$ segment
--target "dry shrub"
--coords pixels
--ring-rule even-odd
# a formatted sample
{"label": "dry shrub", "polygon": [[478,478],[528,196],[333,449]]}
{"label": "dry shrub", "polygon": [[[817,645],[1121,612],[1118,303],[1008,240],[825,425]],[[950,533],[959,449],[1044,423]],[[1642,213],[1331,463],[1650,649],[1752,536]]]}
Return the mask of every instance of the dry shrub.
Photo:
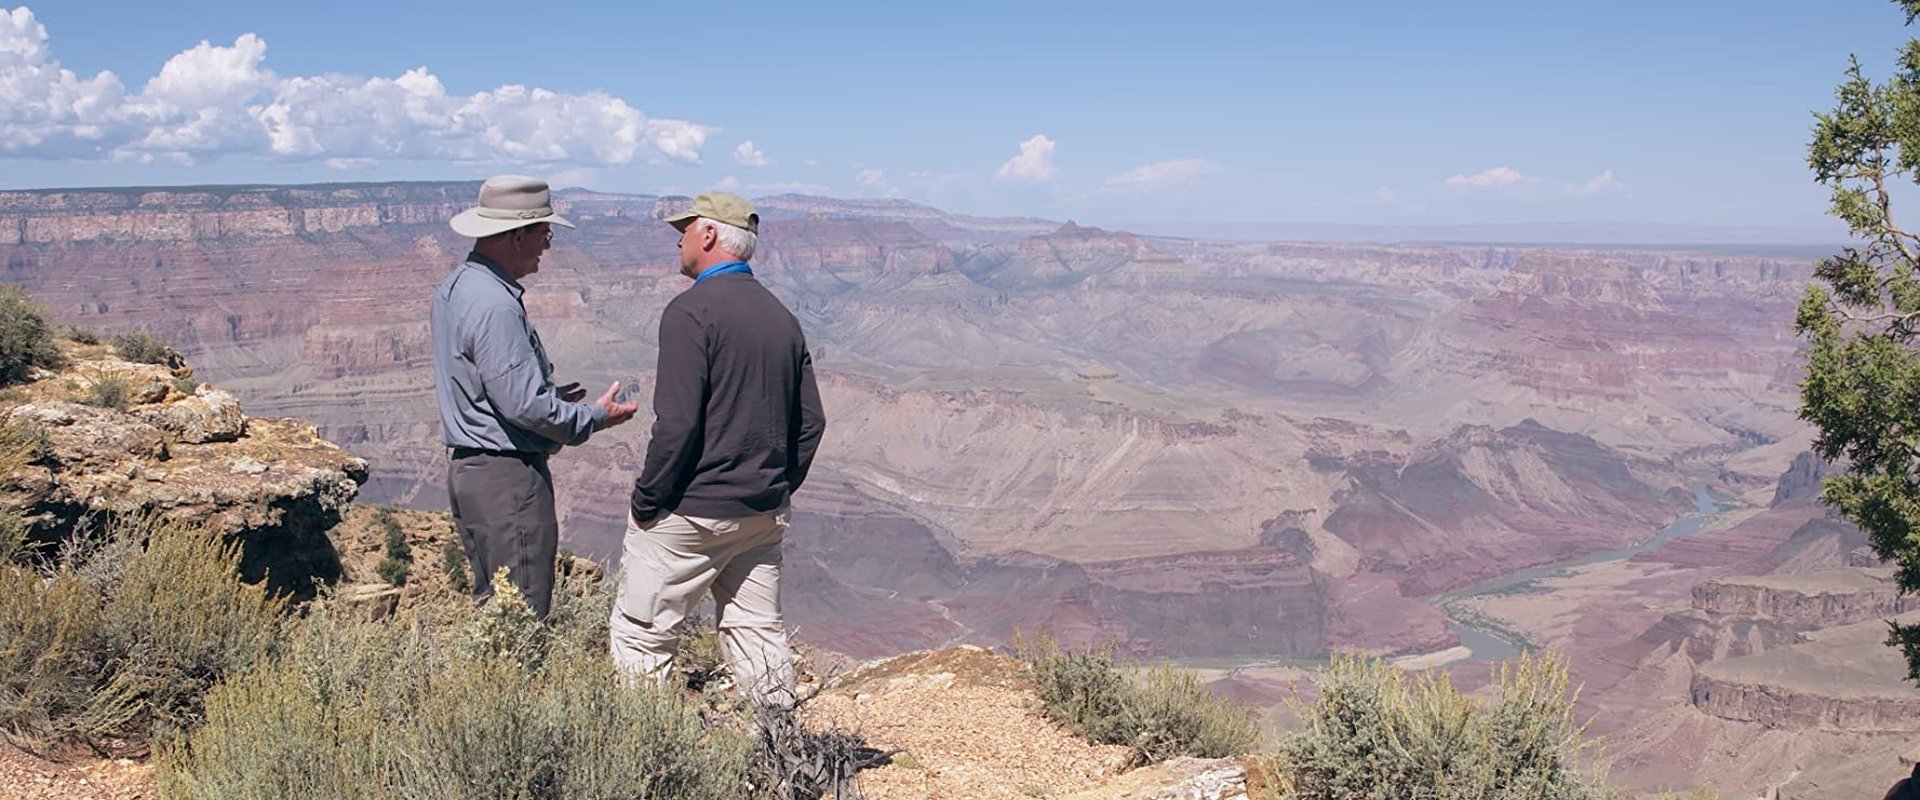
{"label": "dry shrub", "polygon": [[171,367],[180,366],[182,362],[180,354],[162,340],[147,331],[136,330],[122,333],[115,336],[112,341],[115,352],[122,358],[130,362],[152,364]]}
{"label": "dry shrub", "polygon": [[85,404],[124,412],[130,407],[132,389],[126,378],[117,374],[103,373],[93,377],[85,393],[80,397],[80,401]]}
{"label": "dry shrub", "polygon": [[1277,777],[1279,796],[1299,800],[1357,800],[1363,798],[1427,798],[1431,800],[1583,800],[1613,797],[1612,790],[1577,770],[1589,746],[1583,740],[1584,727],[1575,721],[1565,664],[1556,656],[1525,656],[1495,668],[1493,700],[1484,703],[1459,693],[1441,672],[1412,678],[1381,660],[1338,655],[1324,674],[1317,702],[1297,708],[1305,727],[1287,737],[1269,767]]}
{"label": "dry shrub", "polygon": [[0,286],[0,385],[24,382],[33,368],[54,369],[63,363],[52,330],[45,321],[45,310],[18,286]]}
{"label": "dry shrub", "polygon": [[15,563],[0,564],[0,725],[9,740],[25,744],[110,737],[140,742],[158,732],[182,730],[199,720],[201,697],[214,683],[257,662],[275,643],[283,606],[258,586],[239,580],[237,550],[206,529],[146,517],[113,521],[103,542],[89,545],[70,543],[46,571]]}
{"label": "dry shrub", "polygon": [[46,744],[91,727],[89,710],[101,686],[97,678],[109,649],[101,636],[103,610],[98,595],[71,573],[44,577],[29,568],[13,564],[0,564],[0,730],[7,740],[18,744]]}
{"label": "dry shrub", "polygon": [[1250,710],[1210,694],[1192,673],[1160,667],[1143,673],[1122,664],[1110,647],[1080,650],[1059,648],[1054,641],[1043,636],[1035,641],[1019,640],[1019,651],[1047,716],[1093,743],[1129,745],[1136,764],[1155,763],[1182,756],[1217,758],[1247,753],[1257,741],[1258,731]]}
{"label": "dry shrub", "polygon": [[708,727],[686,697],[623,679],[606,656],[604,640],[590,651],[538,624],[510,581],[500,580],[495,596],[484,606],[435,621],[413,611],[373,623],[319,610],[298,626],[285,655],[216,689],[207,698],[208,721],[190,737],[161,751],[160,787],[168,797],[264,800],[289,797],[426,798],[526,798],[688,798],[692,800],[753,797],[748,774],[748,741],[740,732]]}

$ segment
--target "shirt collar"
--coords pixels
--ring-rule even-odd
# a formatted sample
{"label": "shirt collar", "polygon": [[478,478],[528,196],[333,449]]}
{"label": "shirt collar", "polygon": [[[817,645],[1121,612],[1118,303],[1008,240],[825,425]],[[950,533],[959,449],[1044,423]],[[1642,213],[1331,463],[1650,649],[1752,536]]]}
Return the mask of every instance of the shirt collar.
{"label": "shirt collar", "polygon": [[475,251],[468,254],[467,259],[468,264],[483,267],[504,284],[516,300],[520,299],[525,291],[523,286],[517,281],[508,275],[504,268],[491,259]]}
{"label": "shirt collar", "polygon": [[715,264],[708,267],[695,277],[696,284],[708,279],[722,275],[741,273],[752,275],[751,265],[744,261],[735,260]]}

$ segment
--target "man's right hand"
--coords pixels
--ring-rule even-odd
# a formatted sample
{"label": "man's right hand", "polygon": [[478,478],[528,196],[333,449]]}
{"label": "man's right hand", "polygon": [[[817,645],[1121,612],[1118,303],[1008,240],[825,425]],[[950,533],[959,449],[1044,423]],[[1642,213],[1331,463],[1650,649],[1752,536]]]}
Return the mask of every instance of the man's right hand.
{"label": "man's right hand", "polygon": [[602,425],[602,429],[611,428],[630,420],[636,413],[638,409],[638,402],[622,403],[617,400],[621,384],[617,381],[610,385],[606,392],[595,402],[607,412],[606,420]]}

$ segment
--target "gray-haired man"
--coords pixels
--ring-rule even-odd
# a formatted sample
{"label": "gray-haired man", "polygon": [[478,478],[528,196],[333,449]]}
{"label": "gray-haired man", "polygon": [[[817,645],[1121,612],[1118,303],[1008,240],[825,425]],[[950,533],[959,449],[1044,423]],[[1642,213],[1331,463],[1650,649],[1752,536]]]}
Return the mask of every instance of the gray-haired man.
{"label": "gray-haired man", "polygon": [[454,217],[449,224],[460,235],[477,239],[470,255],[438,288],[431,303],[435,385],[443,427],[443,441],[451,450],[447,485],[453,516],[473,573],[472,595],[483,602],[493,594],[492,573],[502,566],[539,618],[547,617],[559,535],[548,456],[564,446],[584,443],[593,432],[624,423],[637,412],[637,403],[617,403],[617,382],[593,403],[582,403],[585,393],[578,384],[554,385],[552,366],[521,301],[523,279],[536,272],[552,238],[551,225],[575,226],[552,211],[547,183],[533,178],[507,175],[488,178],[479,191],[479,205]]}
{"label": "gray-haired man", "polygon": [[666,220],[680,230],[680,273],[695,281],[663,311],[654,406],[656,416],[642,474],[634,485],[618,595],[610,620],[611,649],[617,665],[630,672],[665,680],[679,644],[674,628],[710,589],[713,593],[722,648],[738,685],[762,705],[787,706],[793,701],[794,675],[781,612],[779,576],[789,499],[805,480],[826,424],[803,332],[794,316],[754,278],[748,262],[757,246],[758,215],[746,200],[725,192],[699,195],[689,211]]}

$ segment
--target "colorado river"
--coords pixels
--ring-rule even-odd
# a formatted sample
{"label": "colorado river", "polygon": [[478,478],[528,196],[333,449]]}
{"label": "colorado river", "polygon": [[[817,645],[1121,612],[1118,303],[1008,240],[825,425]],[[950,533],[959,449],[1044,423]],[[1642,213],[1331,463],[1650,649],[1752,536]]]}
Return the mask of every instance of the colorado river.
{"label": "colorado river", "polygon": [[1509,593],[1541,579],[1566,570],[1625,559],[1657,549],[1674,540],[1700,531],[1723,510],[1699,480],[1692,483],[1696,509],[1649,539],[1630,547],[1590,554],[1586,556],[1511,573],[1433,598],[1432,604],[1448,616],[1453,629],[1475,658],[1489,660],[1512,658],[1520,654],[1524,645],[1514,634],[1473,615],[1458,602],[1476,596]]}

